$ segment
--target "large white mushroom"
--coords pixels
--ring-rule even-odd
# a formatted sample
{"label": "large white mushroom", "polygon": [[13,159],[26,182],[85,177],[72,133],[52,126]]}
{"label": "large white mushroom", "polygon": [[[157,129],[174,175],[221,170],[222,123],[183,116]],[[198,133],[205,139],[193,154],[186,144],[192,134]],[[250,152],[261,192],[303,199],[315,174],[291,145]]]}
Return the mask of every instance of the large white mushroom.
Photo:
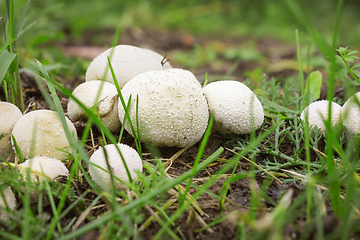
{"label": "large white mushroom", "polygon": [[30,168],[30,178],[32,182],[40,182],[40,183],[44,181],[44,173],[48,180],[53,181],[59,178],[63,177],[68,178],[69,175],[69,171],[64,164],[60,160],[50,157],[46,157],[39,156],[29,159],[22,163],[18,165],[20,172],[25,178],[27,172],[27,168]]}
{"label": "large white mushroom", "polygon": [[[120,129],[120,121],[118,117],[118,95],[117,90],[114,84],[107,82],[98,80],[94,81],[85,82],[77,86],[72,93],[74,97],[81,101],[87,108],[92,108],[90,107],[96,106],[101,120],[110,131],[115,132]],[[73,121],[82,117],[84,117],[84,110],[71,98],[67,107],[69,119]]]}
{"label": "large white mushroom", "polygon": [[347,131],[349,133],[352,135],[359,136],[360,134],[360,106],[359,108],[360,100],[360,92],[358,92],[347,100],[341,109],[341,119],[344,127]]}
{"label": "large white mushroom", "polygon": [[[111,190],[112,183],[111,180],[111,176],[109,172],[107,163],[107,161],[109,165],[113,175],[119,179],[124,182],[130,182],[122,159],[115,145],[113,144],[109,144],[96,150],[90,158],[89,174],[96,184],[97,183],[103,190]],[[118,143],[117,145],[125,161],[127,167],[133,180],[137,180],[137,176],[136,172],[142,172],[142,161],[136,150],[127,145]],[[114,185],[118,190],[127,188],[123,184],[114,177]],[[106,158],[104,152],[106,150]],[[93,165],[96,164],[97,166]]]}
{"label": "large white mushroom", "polygon": [[[20,117],[14,126],[12,133],[19,147],[22,158],[31,158],[37,156],[43,156],[52,157],[61,160],[66,158],[64,151],[70,152],[71,150],[70,145],[67,139],[61,122],[57,112],[49,110],[35,110]],[[67,128],[76,138],[76,129],[70,120],[66,117]],[[12,142],[13,146],[14,142]]]}
{"label": "large white mushroom", "polygon": [[5,221],[9,220],[8,214],[6,210],[6,206],[7,207],[11,210],[14,210],[17,204],[17,202],[14,194],[11,188],[12,187],[6,187],[0,194],[0,219],[3,221]]}
{"label": "large white mushroom", "polygon": [[114,83],[114,81],[108,66],[108,62],[107,57],[110,57],[112,66],[116,77],[120,87],[121,88],[131,79],[137,75],[144,72],[155,70],[162,70],[166,69],[171,68],[170,62],[166,62],[165,58],[158,53],[151,50],[128,45],[119,45],[109,49],[102,53],[93,60],[90,64],[86,72],[86,81],[97,80],[102,80],[104,79],[110,83]]}
{"label": "large white mushroom", "polygon": [[210,83],[203,88],[209,107],[210,112],[214,114],[214,122],[213,129],[222,134],[247,134],[254,130],[258,129],[262,124],[264,120],[264,114],[262,106],[255,94],[244,84],[240,82],[231,80],[225,80]]}
{"label": "large white mushroom", "polygon": [[14,104],[6,102],[0,102],[0,158],[5,159],[5,160],[11,155],[13,155],[12,147],[11,142],[11,134],[13,127],[18,119],[22,116],[22,114],[19,108],[14,105]]}
{"label": "large white mushroom", "polygon": [[[308,114],[308,118],[309,126],[316,126],[321,132],[325,133],[326,129],[326,124],[324,123],[328,120],[329,108],[329,101],[325,100],[320,100],[312,103],[303,110],[300,117],[304,122],[305,120],[305,115]],[[334,127],[341,123],[341,119],[341,106],[335,102],[331,102],[331,123],[332,127]]]}
{"label": "large white mushroom", "polygon": [[[209,118],[209,112],[206,100],[201,86],[194,75],[187,70],[177,69],[169,69],[164,71],[152,71],[141,74],[133,78],[126,84],[122,90],[122,94],[126,103],[132,95],[130,110],[130,117],[136,132],[136,101],[138,95],[138,119],[140,131],[140,140],[144,142],[151,142],[157,146],[178,147],[183,147],[191,145],[199,141],[202,137],[207,127]],[[119,103],[119,117],[122,122],[125,114],[123,106]],[[126,119],[125,129],[131,134],[133,134]]]}

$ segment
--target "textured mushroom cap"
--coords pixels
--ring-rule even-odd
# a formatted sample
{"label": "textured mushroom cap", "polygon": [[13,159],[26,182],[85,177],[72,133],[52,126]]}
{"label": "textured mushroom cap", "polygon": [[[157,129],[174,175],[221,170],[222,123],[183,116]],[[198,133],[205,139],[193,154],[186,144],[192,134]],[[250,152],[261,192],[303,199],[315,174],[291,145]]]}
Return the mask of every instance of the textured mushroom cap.
{"label": "textured mushroom cap", "polygon": [[[21,116],[14,126],[12,133],[15,138],[20,150],[22,157],[27,158],[38,156],[42,156],[53,157],[57,159],[62,160],[66,158],[66,154],[62,150],[69,152],[71,151],[70,145],[67,139],[61,122],[56,112],[49,110],[36,110]],[[67,127],[71,133],[73,133],[76,138],[76,129],[70,120],[66,118]],[[31,152],[33,156],[30,156]]]}
{"label": "textured mushroom cap", "polygon": [[37,156],[31,159],[29,159],[19,165],[20,172],[25,178],[27,172],[26,168],[30,168],[31,169],[30,174],[31,181],[35,182],[37,181],[41,182],[44,180],[43,171],[46,176],[47,176],[49,180],[53,181],[60,177],[64,177],[68,178],[69,174],[69,172],[65,165],[59,160],[54,158]]}
{"label": "textured mushroom cap", "polygon": [[[209,113],[207,103],[201,86],[194,75],[188,71],[180,69],[169,69],[165,71],[152,71],[141,74],[133,78],[126,84],[122,90],[122,94],[126,103],[132,94],[132,99],[130,109],[130,117],[136,132],[136,102],[137,94],[139,99],[138,108],[138,118],[140,130],[140,140],[146,142],[151,142],[160,147],[164,146],[171,147],[183,147],[191,145],[199,141],[202,137],[207,127],[209,118]],[[125,113],[123,106],[119,104],[119,115],[120,121],[123,121]],[[131,135],[132,133],[128,121],[126,121],[125,128]]]}
{"label": "textured mushroom cap", "polygon": [[[111,178],[110,173],[104,171],[93,164],[97,165],[104,169],[108,170],[106,159],[104,153],[104,148],[107,155],[107,159],[110,166],[113,175],[120,179],[124,182],[130,182],[124,165],[120,155],[115,145],[110,143],[103,148],[101,147],[93,153],[89,160],[91,164],[89,166],[89,173],[92,178],[102,189],[107,190],[111,190]],[[117,146],[118,146],[123,156],[129,171],[132,179],[135,180],[137,179],[136,171],[142,172],[142,161],[136,150],[127,145],[118,143]],[[116,189],[120,190],[126,188],[121,182],[114,178],[114,182]]]}
{"label": "textured mushroom cap", "polygon": [[[17,204],[17,202],[14,194],[11,188],[12,187],[7,187],[2,191],[2,195],[0,193],[0,218],[2,221],[6,221],[10,219],[9,218],[5,209],[6,209],[6,206],[8,206],[10,210],[14,210]],[[2,197],[3,194],[4,198]]]}
{"label": "textured mushroom cap", "polygon": [[0,136],[3,136],[0,140],[0,158],[2,158],[6,160],[10,155],[12,153],[11,136],[11,132],[13,127],[17,121],[22,115],[22,114],[18,107],[11,103],[5,102],[0,102]]}
{"label": "textured mushroom cap", "polygon": [[342,107],[341,112],[341,118],[343,125],[347,131],[348,132],[353,135],[359,135],[360,133],[360,108],[358,103],[356,99],[360,102],[360,92],[359,92],[354,95],[348,99]]}
{"label": "textured mushroom cap", "polygon": [[[328,117],[329,105],[329,101],[325,100],[321,100],[312,103],[303,110],[300,117],[304,122],[305,120],[305,113],[308,112],[308,116],[309,126],[317,126],[323,133],[326,129],[325,121],[327,121]],[[331,105],[331,123],[332,127],[334,127],[340,123],[341,119],[340,114],[341,116],[341,107],[338,103],[332,102]]]}
{"label": "textured mushroom cap", "polygon": [[172,67],[168,61],[163,65],[164,60],[163,56],[156,52],[151,50],[128,45],[119,45],[117,46],[109,49],[105,51],[95,58],[90,64],[86,72],[86,81],[97,80],[102,80],[106,69],[106,73],[105,80],[111,83],[114,83],[110,70],[108,66],[108,62],[107,58],[112,52],[111,63],[116,77],[120,87],[120,89],[131,79],[137,75],[144,72],[155,70],[162,70],[167,69]]}
{"label": "textured mushroom cap", "polygon": [[223,134],[248,134],[254,129],[258,129],[262,124],[264,120],[264,114],[262,106],[255,94],[245,85],[241,82],[229,80],[219,81],[210,83],[203,88],[209,107],[210,112],[214,114],[214,122],[213,129]]}
{"label": "textured mushroom cap", "polygon": [[[114,84],[107,82],[96,80],[82,83],[75,88],[72,94],[79,100],[88,108],[90,108],[97,104],[98,110],[101,120],[110,131],[115,132],[120,129],[120,121],[118,117],[118,95],[117,90]],[[74,100],[70,99],[67,107],[68,113],[69,118],[73,121],[81,117],[84,112]],[[99,91],[100,95],[98,96]]]}

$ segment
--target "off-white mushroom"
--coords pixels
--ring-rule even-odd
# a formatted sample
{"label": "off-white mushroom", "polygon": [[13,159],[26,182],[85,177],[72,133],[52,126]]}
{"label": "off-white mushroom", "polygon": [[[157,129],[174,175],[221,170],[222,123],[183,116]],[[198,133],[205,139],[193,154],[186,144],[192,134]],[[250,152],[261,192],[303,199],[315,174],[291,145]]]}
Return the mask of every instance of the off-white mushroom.
{"label": "off-white mushroom", "polygon": [[[312,103],[303,110],[300,117],[304,122],[305,120],[305,114],[308,114],[308,118],[309,126],[316,126],[321,132],[325,133],[326,129],[326,127],[325,123],[328,119],[329,109],[329,101],[325,100],[321,100]],[[334,127],[338,125],[341,121],[341,106],[338,104],[332,101],[331,106],[331,123],[332,127]]]}
{"label": "off-white mushroom", "polygon": [[210,112],[214,114],[214,122],[213,129],[223,134],[247,134],[254,130],[258,129],[262,124],[264,120],[264,114],[262,106],[255,94],[244,84],[238,81],[227,80],[223,81],[219,81],[210,83],[203,88],[209,107]]}
{"label": "off-white mushroom", "polygon": [[48,180],[53,181],[59,178],[63,177],[68,178],[69,174],[69,172],[65,165],[60,160],[50,157],[46,157],[38,156],[31,159],[29,159],[22,163],[18,165],[21,174],[26,178],[27,168],[30,168],[30,178],[32,182],[43,182],[44,178],[44,173]]}
{"label": "off-white mushroom", "polygon": [[[61,122],[57,113],[50,110],[35,110],[20,117],[14,126],[12,133],[19,147],[22,158],[31,158],[37,156],[43,156],[52,157],[61,160],[66,158],[64,151],[70,152],[71,150],[70,145],[67,139]],[[66,118],[66,121],[69,132],[73,134],[76,138],[76,129],[70,120]],[[12,143],[14,147],[14,142],[12,142]]]}
{"label": "off-white mushroom", "polygon": [[[85,82],[77,86],[74,90],[72,94],[79,100],[88,108],[90,108],[96,105],[98,110],[99,115],[103,123],[108,127],[110,131],[115,132],[120,129],[120,121],[118,117],[118,94],[115,85],[108,82],[97,80],[99,81],[93,81]],[[70,99],[67,109],[69,118],[73,121],[82,117],[84,117],[84,110],[72,99]]]}
{"label": "off-white mushroom", "polygon": [[347,131],[349,133],[352,135],[359,136],[360,134],[360,109],[359,105],[360,101],[360,92],[358,92],[347,100],[341,109],[341,119],[344,127]]}
{"label": "off-white mushroom", "polygon": [[[151,50],[128,45],[120,45],[109,49],[102,53],[93,60],[90,64],[86,72],[86,81],[97,80],[102,80],[103,78],[110,83],[114,83],[114,81],[108,66],[108,61],[107,57],[110,57],[112,66],[116,77],[120,87],[120,89],[131,79],[137,75],[144,72],[155,70],[162,70],[166,69],[171,68],[170,63],[166,61],[166,59],[158,53]],[[106,71],[106,75],[104,75]]]}
{"label": "off-white mushroom", "polygon": [[18,107],[11,103],[5,102],[0,102],[0,158],[4,159],[6,160],[11,154],[11,160],[14,156],[13,151],[12,152],[11,138],[11,134],[13,127],[17,121],[22,115],[22,114]]}
{"label": "off-white mushroom", "polygon": [[6,210],[6,206],[9,207],[10,210],[14,210],[17,204],[17,202],[14,194],[11,188],[12,187],[7,187],[2,191],[2,195],[0,192],[0,219],[3,221],[8,221],[9,219],[8,214]]}
{"label": "off-white mushroom", "polygon": [[[115,145],[113,144],[109,144],[96,150],[90,158],[89,174],[96,184],[97,183],[103,190],[111,190],[112,183],[111,180],[111,176],[108,170],[107,160],[110,166],[113,176],[118,178],[124,182],[130,182],[124,165],[121,157]],[[136,172],[142,172],[142,161],[136,150],[127,145],[123,144],[117,144],[123,156],[132,179],[135,180],[138,178]],[[118,190],[126,188],[124,184],[123,184],[114,177],[114,185]],[[104,151],[106,151],[106,158],[104,152]],[[98,165],[98,167],[92,164]]]}
{"label": "off-white mushroom", "polygon": [[[164,71],[152,71],[141,74],[130,80],[123,88],[122,93],[126,103],[132,95],[130,110],[130,117],[136,132],[136,100],[138,95],[138,119],[140,131],[140,139],[144,142],[151,142],[157,146],[178,147],[183,147],[191,145],[199,141],[202,137],[207,127],[209,118],[209,113],[207,103],[201,85],[196,80],[195,76],[188,71],[180,69],[169,69]],[[122,122],[125,114],[123,106],[119,104],[119,117]],[[132,133],[128,121],[126,121],[125,128],[131,135]]]}

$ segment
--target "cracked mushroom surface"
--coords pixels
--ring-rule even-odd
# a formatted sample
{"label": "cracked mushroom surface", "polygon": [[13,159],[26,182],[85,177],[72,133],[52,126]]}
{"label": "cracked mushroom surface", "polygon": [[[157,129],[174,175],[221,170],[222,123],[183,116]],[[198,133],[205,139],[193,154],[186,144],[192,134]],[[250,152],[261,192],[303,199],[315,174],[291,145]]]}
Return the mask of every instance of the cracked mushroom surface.
{"label": "cracked mushroom surface", "polygon": [[[327,100],[320,100],[312,103],[307,106],[302,112],[300,116],[301,120],[305,122],[305,114],[308,114],[308,118],[309,126],[316,126],[321,132],[325,133],[326,129],[326,127],[325,120],[326,122],[329,116],[329,101]],[[331,123],[332,127],[334,127],[341,123],[341,106],[335,102],[331,102]]]}
{"label": "cracked mushroom surface", "polygon": [[259,100],[253,92],[244,84],[240,82],[231,80],[225,80],[221,81],[213,82],[203,88],[209,107],[210,112],[214,114],[214,122],[213,129],[224,135],[229,134],[248,134],[252,131],[258,129],[262,124],[264,120],[264,114],[262,106]]}
{"label": "cracked mushroom surface", "polygon": [[[98,110],[99,115],[101,120],[104,124],[110,131],[115,132],[120,129],[120,121],[118,117],[118,93],[116,88],[114,84],[108,82],[97,80],[99,81],[93,81],[85,82],[77,86],[72,93],[74,97],[81,101],[88,109],[96,105]],[[68,113],[70,120],[75,121],[80,118],[85,117],[83,109],[71,98],[69,102],[67,107]]]}
{"label": "cracked mushroom surface", "polygon": [[[71,148],[64,131],[63,126],[60,120],[57,112],[49,110],[35,110],[20,117],[14,126],[12,133],[18,145],[22,157],[28,159],[37,156],[43,156],[52,157],[61,160],[65,159],[66,155],[63,151],[71,152]],[[72,133],[76,138],[76,130],[72,122],[66,117],[66,121],[69,132]],[[12,141],[13,147],[15,143]]]}
{"label": "cracked mushroom surface", "polygon": [[[205,96],[200,84],[192,73],[186,70],[180,69],[169,69],[164,71],[152,71],[141,74],[132,79],[126,84],[122,90],[122,94],[126,103],[131,95],[130,117],[136,132],[136,103],[138,95],[138,118],[140,133],[140,139],[144,142],[150,142],[159,147],[183,147],[191,145],[199,141],[202,137],[207,127],[209,119],[209,112]],[[125,113],[123,106],[119,104],[119,115],[120,121],[123,121]],[[133,134],[127,121],[124,128],[131,134]]]}
{"label": "cracked mushroom surface", "polygon": [[13,127],[17,121],[22,115],[21,111],[18,107],[11,103],[5,102],[0,102],[0,158],[4,159],[6,160],[11,154],[13,159],[13,154],[11,142],[11,134]]}
{"label": "cracked mushroom surface", "polygon": [[[118,178],[124,182],[130,182],[122,159],[115,145],[116,144],[109,144],[96,150],[90,158],[89,173],[94,182],[98,184],[102,189],[107,190],[111,190],[112,183],[110,173],[103,170],[102,169],[108,170],[107,160],[113,175]],[[142,172],[143,165],[140,157],[136,150],[127,145],[119,143],[117,145],[123,157],[132,179],[135,180],[137,179],[137,172]],[[114,185],[117,190],[125,189],[127,187],[115,178],[114,179]],[[99,167],[95,166],[94,164],[98,165]],[[106,158],[104,151],[106,152]]]}
{"label": "cracked mushroom surface", "polygon": [[101,80],[103,79],[113,84],[114,82],[112,75],[108,66],[107,56],[111,59],[111,63],[120,88],[120,89],[131,79],[137,75],[147,71],[158,70],[163,70],[171,68],[170,63],[160,54],[154,51],[129,45],[118,45],[113,48],[108,49],[92,60],[86,72],[86,81],[97,80]]}

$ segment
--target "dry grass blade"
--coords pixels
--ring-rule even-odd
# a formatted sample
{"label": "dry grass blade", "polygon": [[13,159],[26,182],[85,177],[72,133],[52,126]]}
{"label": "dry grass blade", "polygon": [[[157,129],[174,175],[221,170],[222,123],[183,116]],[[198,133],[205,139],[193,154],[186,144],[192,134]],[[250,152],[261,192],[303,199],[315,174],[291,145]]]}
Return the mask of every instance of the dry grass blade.
{"label": "dry grass blade", "polygon": [[[246,160],[260,169],[266,173],[274,179],[277,186],[282,186],[282,181],[275,176],[271,173],[266,170],[259,165],[254,162],[250,159],[244,156],[241,157]],[[226,148],[225,149],[237,155],[239,155],[238,153],[230,149]]]}
{"label": "dry grass blade", "polygon": [[[160,213],[159,211],[154,212],[147,204],[146,207],[148,211],[149,211],[152,216],[151,216],[139,227],[139,231],[143,231],[150,225],[152,221],[158,218]],[[172,204],[176,202],[177,200],[176,198],[172,198],[168,200],[166,204],[161,207],[161,208],[163,211],[169,208]]]}
{"label": "dry grass blade", "polygon": [[[304,175],[290,170],[282,169],[281,170],[283,171],[293,175],[300,178],[304,181],[307,182],[309,181],[308,177]],[[315,184],[316,187],[321,190],[324,191],[328,190],[328,188],[324,186],[317,184]],[[343,200],[344,198],[343,194],[342,193],[340,196]]]}

